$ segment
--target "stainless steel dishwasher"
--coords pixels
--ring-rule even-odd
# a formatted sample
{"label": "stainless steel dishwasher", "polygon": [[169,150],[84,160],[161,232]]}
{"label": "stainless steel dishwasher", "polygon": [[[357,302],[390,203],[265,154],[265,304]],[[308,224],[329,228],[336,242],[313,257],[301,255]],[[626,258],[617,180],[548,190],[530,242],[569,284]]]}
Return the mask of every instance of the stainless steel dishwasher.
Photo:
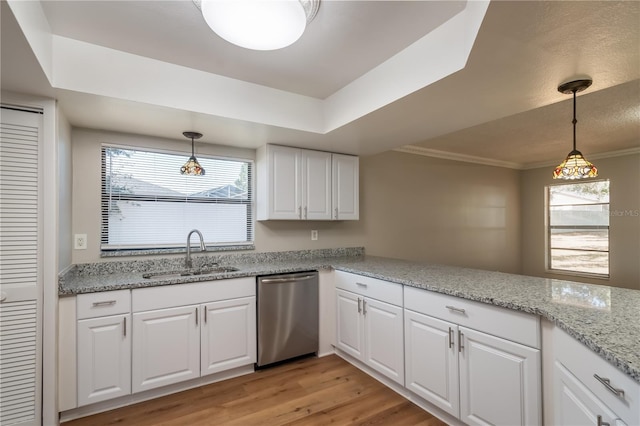
{"label": "stainless steel dishwasher", "polygon": [[258,330],[257,335],[258,341],[257,366],[259,367],[307,354],[317,353],[318,349],[319,308],[318,303],[318,275],[317,271],[279,275],[261,276],[257,278]]}

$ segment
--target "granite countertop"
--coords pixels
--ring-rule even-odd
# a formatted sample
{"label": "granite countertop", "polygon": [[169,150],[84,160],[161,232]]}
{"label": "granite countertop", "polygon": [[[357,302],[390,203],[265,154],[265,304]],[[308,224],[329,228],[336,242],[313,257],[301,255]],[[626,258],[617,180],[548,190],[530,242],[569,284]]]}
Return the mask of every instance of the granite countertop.
{"label": "granite countertop", "polygon": [[[75,266],[60,276],[58,292],[61,296],[95,292],[262,275],[325,269],[335,269],[371,277],[542,316],[550,320],[640,384],[640,291],[620,288],[511,274],[369,256],[364,256],[363,248],[221,256],[214,259],[222,266],[234,266],[238,271],[211,275],[150,279],[142,278],[142,272],[181,269],[183,259],[122,262],[107,262]],[[206,267],[211,258],[203,257],[193,259],[198,267]]]}

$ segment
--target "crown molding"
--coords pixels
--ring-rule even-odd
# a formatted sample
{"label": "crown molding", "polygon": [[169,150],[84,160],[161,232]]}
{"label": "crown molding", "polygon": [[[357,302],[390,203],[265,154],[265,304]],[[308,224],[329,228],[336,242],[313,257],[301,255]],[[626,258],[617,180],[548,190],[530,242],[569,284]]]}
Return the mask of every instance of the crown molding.
{"label": "crown molding", "polygon": [[411,154],[444,159],[449,160],[458,161],[491,166],[522,170],[524,166],[520,163],[510,162],[475,156],[468,155],[449,152],[425,148],[413,145],[406,145],[395,149],[392,151],[402,152]]}
{"label": "crown molding", "polygon": [[[507,168],[518,170],[527,170],[557,165],[560,160],[556,161],[550,161],[527,164],[498,160],[487,158],[455,153],[425,148],[413,145],[406,145],[392,150],[393,151],[444,159],[448,160],[465,162],[484,165]],[[616,157],[636,154],[640,154],[640,147],[594,154],[589,154],[589,159],[599,159]]]}

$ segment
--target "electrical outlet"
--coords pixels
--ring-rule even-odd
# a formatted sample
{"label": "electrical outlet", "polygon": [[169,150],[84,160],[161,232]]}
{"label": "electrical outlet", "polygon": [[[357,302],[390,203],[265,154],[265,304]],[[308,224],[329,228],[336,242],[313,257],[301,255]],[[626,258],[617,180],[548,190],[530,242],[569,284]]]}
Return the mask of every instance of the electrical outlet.
{"label": "electrical outlet", "polygon": [[86,250],[87,248],[87,234],[75,234],[74,237],[74,248],[78,250]]}
{"label": "electrical outlet", "polygon": [[311,233],[311,240],[316,241],[314,240],[318,240],[318,231],[316,230],[312,230]]}

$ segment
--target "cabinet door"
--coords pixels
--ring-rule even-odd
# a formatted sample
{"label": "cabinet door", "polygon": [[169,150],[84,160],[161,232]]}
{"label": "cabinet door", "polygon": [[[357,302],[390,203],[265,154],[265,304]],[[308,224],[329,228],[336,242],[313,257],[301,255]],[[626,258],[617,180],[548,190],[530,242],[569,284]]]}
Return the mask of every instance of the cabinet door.
{"label": "cabinet door", "polygon": [[359,157],[337,154],[332,154],[332,195],[333,219],[338,220],[359,220]]}
{"label": "cabinet door", "polygon": [[355,294],[341,290],[336,290],[337,299],[336,304],[336,346],[340,349],[352,356],[360,360],[364,360],[364,337],[362,309],[363,298]]}
{"label": "cabinet door", "polygon": [[601,421],[609,424],[618,426],[622,424],[620,420],[616,422],[616,415],[607,407],[581,382],[572,374],[559,362],[555,360],[555,377],[554,414],[554,423],[560,425],[571,426],[598,425],[598,416],[601,416]]}
{"label": "cabinet door", "polygon": [[268,146],[268,173],[269,219],[298,220],[302,218],[302,190],[300,177],[302,172],[301,151],[298,149],[276,146]]}
{"label": "cabinet door", "polygon": [[131,339],[129,315],[121,315],[81,320],[77,322],[77,344],[78,352],[77,356],[78,400],[78,405],[82,406],[129,394],[131,393]]}
{"label": "cabinet door", "polygon": [[459,414],[458,346],[456,341],[457,329],[456,325],[405,309],[405,353],[406,387],[413,392],[457,418]]}
{"label": "cabinet door", "polygon": [[255,297],[242,298],[210,303],[203,305],[201,335],[201,375],[210,374],[254,363],[256,359],[256,301]]}
{"label": "cabinet door", "polygon": [[332,177],[332,154],[326,152],[302,150],[303,171],[302,175],[303,203],[303,211],[302,215],[304,220],[331,220],[332,216],[332,200],[331,193],[332,189],[331,185]]}
{"label": "cabinet door", "polygon": [[400,384],[404,386],[404,355],[403,332],[403,309],[397,306],[368,298],[363,301],[362,313],[364,318],[365,344],[365,362],[371,367]]}
{"label": "cabinet door", "polygon": [[494,425],[536,425],[541,423],[541,396],[540,355],[539,350],[459,326],[460,339],[462,347],[459,353],[460,387],[460,419],[467,424]]}
{"label": "cabinet door", "polygon": [[200,333],[198,321],[198,306],[186,306],[183,307],[164,309],[133,314],[132,383],[133,392],[138,392],[198,377],[200,376]]}

